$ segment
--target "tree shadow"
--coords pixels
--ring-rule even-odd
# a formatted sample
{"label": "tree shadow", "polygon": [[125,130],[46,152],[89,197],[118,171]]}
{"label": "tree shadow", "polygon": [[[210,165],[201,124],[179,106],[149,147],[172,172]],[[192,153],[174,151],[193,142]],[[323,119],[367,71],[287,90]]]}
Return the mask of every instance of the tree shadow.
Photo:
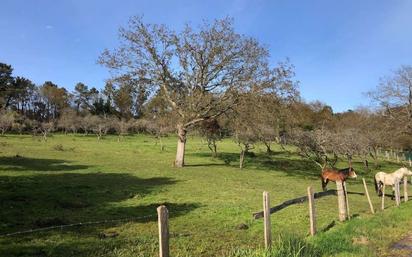
{"label": "tree shadow", "polygon": [[225,164],[217,163],[205,163],[203,164],[186,164],[183,166],[188,167],[202,167],[217,166],[225,166]]}
{"label": "tree shadow", "polygon": [[[280,171],[284,172],[288,176],[297,176],[301,177],[306,178],[310,177],[315,178],[319,177],[320,173],[320,168],[315,164],[309,160],[297,159],[301,157],[291,155],[290,153],[286,153],[292,157],[296,157],[296,159],[292,159],[289,157],[281,156],[281,154],[277,153],[273,155],[265,153],[258,153],[250,152],[245,156],[245,160],[244,167],[251,169],[255,169],[269,171]],[[234,167],[239,167],[239,153],[231,153],[221,152],[215,159],[224,162],[222,163],[214,163],[202,165],[205,166],[220,165],[224,165]],[[207,153],[191,153],[187,155],[206,158],[211,156]],[[197,165],[190,165],[193,166],[202,166],[199,164]]]}
{"label": "tree shadow", "polygon": [[71,165],[69,161],[57,159],[51,159],[31,158],[25,157],[18,155],[14,156],[4,156],[0,157],[0,171],[8,170],[17,171],[70,171],[75,170],[86,169],[90,167],[86,165]]}
{"label": "tree shadow", "polygon": [[[271,172],[282,172],[282,175],[289,177],[293,177],[301,179],[319,179],[320,184],[320,179],[321,169],[312,161],[303,158],[297,154],[287,151],[284,152],[278,152],[274,155],[268,154],[264,152],[260,153],[250,152],[245,156],[245,160],[244,167],[247,169],[261,170]],[[214,160],[221,161],[221,163],[196,164],[190,166],[229,166],[235,168],[239,168],[239,153],[220,152]],[[358,176],[370,177],[373,173],[369,171],[365,171],[362,169],[363,165],[363,161],[353,161],[352,164]],[[191,153],[187,154],[190,155],[202,158],[211,158],[209,153],[202,152],[200,153]],[[362,184],[362,179],[350,179],[347,183],[354,184]],[[337,163],[337,168],[343,168],[348,167],[345,161]]]}
{"label": "tree shadow", "polygon": [[333,221],[327,225],[325,225],[327,226],[319,230],[322,232],[326,232],[332,228],[337,224],[335,223],[337,222]]}
{"label": "tree shadow", "polygon": [[51,174],[27,176],[0,176],[0,225],[2,229],[2,234],[23,230],[90,221],[96,221],[110,219],[119,219],[152,215],[149,219],[136,220],[136,222],[146,222],[156,219],[156,208],[163,203],[169,208],[171,217],[183,215],[199,207],[198,203],[173,203],[163,202],[140,205],[135,203],[147,195],[159,192],[166,186],[177,183],[174,179],[166,177],[140,178],[128,174],[114,173],[97,173],[77,174],[65,173],[63,174]]}

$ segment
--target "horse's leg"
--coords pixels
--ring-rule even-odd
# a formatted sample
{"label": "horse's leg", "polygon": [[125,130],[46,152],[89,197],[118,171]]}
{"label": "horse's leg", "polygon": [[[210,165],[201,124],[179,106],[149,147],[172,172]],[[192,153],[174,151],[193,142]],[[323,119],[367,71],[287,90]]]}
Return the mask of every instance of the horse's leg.
{"label": "horse's leg", "polygon": [[382,192],[383,184],[380,180],[378,183],[378,196],[381,197],[382,197],[383,193]]}
{"label": "horse's leg", "polygon": [[326,185],[325,180],[321,175],[321,178],[322,190],[325,191]]}
{"label": "horse's leg", "polygon": [[378,191],[378,196],[382,196],[384,194],[382,193],[383,183],[381,182],[379,182],[378,187],[379,188]]}
{"label": "horse's leg", "polygon": [[322,179],[322,187],[323,191],[327,191],[326,185],[327,186],[329,180],[328,179],[324,179],[323,181]]}
{"label": "horse's leg", "polygon": [[391,200],[394,200],[395,198],[395,188],[396,187],[392,186],[392,193]]}

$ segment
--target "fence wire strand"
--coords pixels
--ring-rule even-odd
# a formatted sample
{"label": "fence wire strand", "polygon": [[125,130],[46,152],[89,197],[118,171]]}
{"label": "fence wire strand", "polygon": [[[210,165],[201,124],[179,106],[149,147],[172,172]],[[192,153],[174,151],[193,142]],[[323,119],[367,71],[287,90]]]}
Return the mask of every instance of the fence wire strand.
{"label": "fence wire strand", "polygon": [[14,235],[29,234],[39,232],[52,230],[57,229],[62,229],[72,227],[77,227],[81,226],[94,225],[110,223],[116,223],[133,221],[138,220],[149,219],[147,218],[157,217],[157,214],[153,214],[149,215],[137,217],[133,217],[129,218],[106,220],[82,222],[70,224],[58,225],[40,228],[35,229],[31,229],[15,232],[10,233],[0,234],[0,238],[5,237],[16,236]]}

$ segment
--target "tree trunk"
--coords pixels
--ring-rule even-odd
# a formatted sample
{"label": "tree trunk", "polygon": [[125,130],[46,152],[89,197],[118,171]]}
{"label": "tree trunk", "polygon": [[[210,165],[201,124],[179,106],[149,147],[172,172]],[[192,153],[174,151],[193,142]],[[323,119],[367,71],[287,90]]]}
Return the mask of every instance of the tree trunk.
{"label": "tree trunk", "polygon": [[217,147],[216,142],[213,142],[213,157],[217,157]]}
{"label": "tree trunk", "polygon": [[164,146],[162,140],[160,135],[158,139],[159,139],[160,149],[162,153],[164,150]]}
{"label": "tree trunk", "polygon": [[177,127],[178,131],[178,135],[177,150],[175,162],[175,167],[183,167],[184,165],[185,146],[187,137],[186,136],[187,131],[186,130],[182,125],[178,125]]}
{"label": "tree trunk", "polygon": [[212,153],[212,157],[215,158],[217,157],[217,146],[215,140],[211,139],[207,139],[208,143],[208,147]]}
{"label": "tree trunk", "polygon": [[265,146],[266,146],[266,150],[267,154],[269,154],[273,153],[272,149],[271,148],[271,144],[267,142],[264,142]]}
{"label": "tree trunk", "polygon": [[240,169],[242,169],[244,164],[245,149],[244,151],[242,148],[240,155],[240,166],[239,164]]}
{"label": "tree trunk", "polygon": [[367,159],[365,157],[364,162],[364,166],[367,173],[369,170],[369,163]]}

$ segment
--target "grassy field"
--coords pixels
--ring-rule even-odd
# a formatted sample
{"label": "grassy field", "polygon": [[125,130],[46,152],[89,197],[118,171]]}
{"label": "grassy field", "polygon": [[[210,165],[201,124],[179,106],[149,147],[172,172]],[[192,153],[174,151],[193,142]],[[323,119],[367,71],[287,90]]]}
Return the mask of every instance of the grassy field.
{"label": "grassy field", "polygon": [[[252,213],[262,209],[262,191],[270,191],[272,205],[306,194],[307,186],[312,185],[317,192],[321,190],[318,167],[296,155],[275,148],[274,154],[268,155],[263,148],[254,150],[255,156],[248,156],[243,171],[238,168],[238,146],[229,139],[218,144],[219,157],[213,159],[206,145],[200,138],[189,138],[186,159],[187,167],[180,169],[173,168],[176,138],[171,137],[164,139],[165,151],[160,151],[160,147],[153,138],[142,135],[126,137],[117,143],[117,137],[107,137],[99,141],[94,136],[70,135],[55,135],[46,142],[31,136],[7,135],[0,138],[0,233],[4,234],[36,228],[83,222],[122,219],[124,221],[75,227],[4,237],[0,237],[0,256],[157,256],[157,224],[156,207],[164,203],[170,210],[171,256],[262,256],[263,232],[262,220],[252,220]],[[400,208],[394,208],[394,202],[387,198],[387,210],[371,216],[364,194],[360,177],[367,178],[371,197],[377,209],[380,202],[373,189],[372,178],[374,171],[365,173],[360,162],[354,164],[360,178],[348,181],[350,209],[353,218],[347,223],[337,223],[337,200],[335,196],[327,196],[316,201],[319,230],[325,230],[313,238],[308,238],[308,210],[306,204],[294,205],[272,215],[272,229],[275,240],[281,235],[291,236],[314,251],[314,255],[333,256],[357,256],[390,255],[389,246],[407,232],[411,224],[412,202],[402,204]],[[382,163],[381,170],[392,170],[400,165],[393,163]],[[241,224],[247,225],[247,229],[240,229]],[[258,249],[254,253],[248,249]]]}

